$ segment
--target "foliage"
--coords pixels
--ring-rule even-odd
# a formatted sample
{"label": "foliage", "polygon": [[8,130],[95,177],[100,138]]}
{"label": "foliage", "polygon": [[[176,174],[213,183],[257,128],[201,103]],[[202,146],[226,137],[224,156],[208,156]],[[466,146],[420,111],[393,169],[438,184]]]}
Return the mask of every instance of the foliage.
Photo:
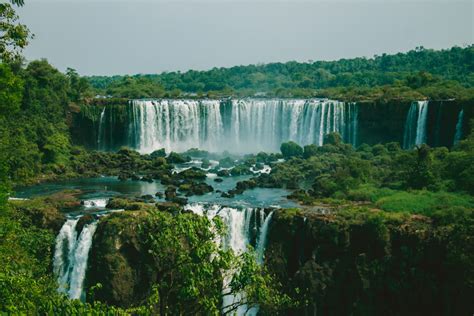
{"label": "foliage", "polygon": [[288,159],[289,158],[294,157],[298,157],[303,155],[303,148],[296,143],[292,141],[288,141],[290,142],[282,143],[280,149],[280,150],[284,158]]}
{"label": "foliage", "polygon": [[[330,97],[342,100],[379,100],[400,99],[413,100],[426,98],[445,99],[449,97],[470,98],[474,96],[473,56],[474,47],[468,46],[463,48],[459,47],[443,50],[433,50],[420,47],[405,53],[391,55],[385,54],[371,58],[342,59],[337,61],[323,61],[275,63],[259,65],[237,66],[229,68],[214,68],[207,71],[167,72],[157,75],[113,76],[94,76],[87,78],[97,91],[114,96],[124,96],[136,98],[157,97],[177,97],[181,95],[196,97],[246,96],[291,97]],[[153,91],[153,87],[159,91],[158,93]]]}
{"label": "foliage", "polygon": [[[21,50],[27,46],[30,37],[30,33],[28,29],[25,25],[18,23],[19,18],[12,6],[10,4],[1,2],[0,5],[0,61],[7,62],[17,61],[21,58],[20,54]],[[14,3],[19,5],[23,4],[23,0],[15,0]]]}
{"label": "foliage", "polygon": [[[219,314],[222,308],[222,295],[234,295],[238,293],[246,293],[243,300],[224,308],[228,313],[238,307],[245,304],[250,307],[260,304],[270,305],[277,309],[281,305],[290,303],[287,297],[281,296],[270,276],[257,264],[255,255],[252,251],[239,255],[235,254],[230,250],[223,250],[216,241],[226,232],[221,220],[217,218],[210,220],[205,216],[199,216],[187,213],[174,216],[168,213],[160,212],[151,212],[146,221],[141,227],[141,238],[145,241],[145,245],[155,264],[155,269],[159,277],[155,286],[158,304],[157,311],[160,315],[171,314]],[[230,288],[223,294],[222,287],[224,278],[230,278]]]}
{"label": "foliage", "polygon": [[28,180],[39,173],[56,172],[62,174],[69,163],[71,150],[70,137],[67,122],[70,109],[70,102],[75,101],[87,94],[84,89],[86,82],[71,71],[68,76],[63,75],[44,60],[31,62],[26,69],[17,69],[4,63],[0,65],[0,133],[0,157],[7,167],[7,177],[16,182]]}
{"label": "foliage", "polygon": [[[305,203],[317,203],[318,199],[331,198],[335,202],[339,200],[366,201],[374,203],[387,196],[392,196],[396,192],[408,190],[428,190],[432,192],[440,192],[438,197],[442,199],[446,198],[452,202],[443,203],[434,196],[428,198],[444,206],[457,205],[456,198],[449,198],[441,192],[454,192],[461,200],[463,192],[472,194],[472,170],[474,151],[474,138],[471,134],[457,146],[450,151],[446,148],[431,148],[426,145],[422,145],[412,150],[401,150],[398,143],[379,144],[372,146],[364,144],[355,149],[350,145],[342,143],[339,135],[333,133],[326,135],[325,144],[319,147],[312,145],[305,146],[303,156],[297,158],[293,157],[284,162],[274,165],[269,175],[261,175],[255,179],[256,185],[262,187],[280,187],[297,190],[291,196]],[[412,208],[409,203],[396,210],[403,211],[421,211],[426,214],[427,209],[421,208]],[[289,143],[284,143],[281,147],[286,149]],[[404,193],[408,197],[412,193]],[[283,153],[287,158],[289,153]],[[436,205],[430,204],[431,209]]]}

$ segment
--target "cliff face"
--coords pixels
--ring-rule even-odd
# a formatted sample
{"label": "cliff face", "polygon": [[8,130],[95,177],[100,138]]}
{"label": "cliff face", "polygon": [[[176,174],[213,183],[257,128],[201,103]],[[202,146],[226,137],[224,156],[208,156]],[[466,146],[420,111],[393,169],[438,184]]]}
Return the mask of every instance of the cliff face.
{"label": "cliff face", "polygon": [[437,226],[424,216],[378,216],[372,211],[364,215],[351,214],[337,215],[319,215],[306,211],[289,212],[282,210],[275,213],[270,227],[266,257],[266,265],[285,286],[286,291],[302,301],[307,300],[309,304],[308,308],[286,311],[293,315],[412,315],[416,314],[439,315],[468,315],[474,308],[472,298],[474,294],[472,258],[472,232],[454,224]]}
{"label": "cliff face", "polygon": [[[123,146],[134,147],[137,140],[133,136],[135,132],[132,128],[134,117],[131,105],[125,102],[117,103],[110,102],[96,105],[82,105],[80,113],[75,113],[72,121],[71,132],[75,143],[94,149],[107,150],[116,150]],[[409,101],[394,100],[386,102],[373,102],[365,101],[357,103],[357,128],[355,132],[357,136],[357,144],[367,143],[371,145],[379,143],[396,142],[403,143],[405,125],[411,102]],[[426,128],[427,143],[431,146],[441,146],[452,147],[460,110],[464,110],[464,117],[462,127],[464,137],[468,134],[471,119],[474,118],[474,105],[473,101],[446,100],[448,101],[429,101]],[[224,100],[220,104],[220,117],[225,128],[231,128],[232,112],[232,103]],[[280,125],[283,126],[290,122],[284,122]]]}
{"label": "cliff face", "polygon": [[[111,150],[118,150],[121,146],[132,145],[128,143],[128,127],[131,121],[131,117],[130,108],[127,103],[121,103],[117,104],[109,103],[101,105],[83,105],[79,113],[74,114],[71,129],[70,127],[72,137],[75,143],[90,149]],[[107,148],[102,146],[107,143]]]}
{"label": "cliff face", "polygon": [[87,276],[87,289],[99,283],[103,286],[94,292],[95,299],[115,305],[127,307],[141,302],[150,294],[151,288],[156,278],[152,262],[139,239],[138,229],[140,224],[146,216],[146,212],[138,211],[113,214],[100,220],[89,256]]}
{"label": "cliff face", "polygon": [[403,143],[403,135],[406,118],[411,102],[392,101],[387,103],[367,102],[359,103],[358,110],[358,144],[366,143],[371,145],[379,143],[396,142]]}

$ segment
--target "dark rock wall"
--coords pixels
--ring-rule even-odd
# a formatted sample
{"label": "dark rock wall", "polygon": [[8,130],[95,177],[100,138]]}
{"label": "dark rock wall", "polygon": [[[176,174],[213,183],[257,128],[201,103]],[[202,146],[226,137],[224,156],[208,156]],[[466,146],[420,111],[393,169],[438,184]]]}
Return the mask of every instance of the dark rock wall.
{"label": "dark rock wall", "polygon": [[357,143],[359,144],[366,143],[371,145],[379,143],[396,142],[403,143],[403,135],[406,118],[411,102],[392,102],[384,103],[368,102],[358,103],[358,138]]}
{"label": "dark rock wall", "polygon": [[300,299],[304,297],[309,301],[309,307],[285,311],[289,315],[468,315],[474,308],[472,300],[474,293],[472,285],[465,278],[467,265],[450,246],[457,233],[452,231],[434,229],[427,218],[413,216],[400,222],[387,222],[382,225],[376,220],[349,219],[340,217],[299,212],[291,214],[283,210],[275,213],[270,228],[265,263],[269,269],[284,285],[288,293]]}

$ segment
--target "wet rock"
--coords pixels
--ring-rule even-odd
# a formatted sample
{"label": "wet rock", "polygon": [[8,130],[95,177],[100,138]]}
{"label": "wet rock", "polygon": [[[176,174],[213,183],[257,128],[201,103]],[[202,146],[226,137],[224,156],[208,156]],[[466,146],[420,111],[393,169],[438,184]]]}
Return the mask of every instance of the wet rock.
{"label": "wet rock", "polygon": [[109,200],[106,206],[107,209],[115,209],[134,210],[138,210],[142,209],[142,205],[146,205],[147,204],[143,204],[138,201],[131,201],[127,199],[119,198],[114,198]]}
{"label": "wet rock", "polygon": [[158,150],[156,150],[151,153],[150,156],[152,159],[159,158],[165,158],[166,156],[166,152],[164,148]]}
{"label": "wet rock", "polygon": [[153,182],[153,180],[151,176],[144,176],[139,180],[141,181],[151,183]]}
{"label": "wet rock", "polygon": [[214,191],[213,187],[205,183],[201,182],[189,182],[187,183],[182,183],[179,187],[179,191],[182,192],[186,193],[186,196],[198,195],[202,195]]}
{"label": "wet rock", "polygon": [[187,162],[191,160],[192,159],[188,156],[184,156],[174,152],[171,152],[167,158],[166,159],[168,163],[174,164],[178,164]]}
{"label": "wet rock", "polygon": [[242,181],[238,182],[236,185],[236,190],[242,193],[246,190],[255,188],[257,185],[256,181],[252,179],[244,181]]}
{"label": "wet rock", "polygon": [[222,192],[221,197],[228,198],[233,198],[234,196],[234,194],[226,192]]}
{"label": "wet rock", "polygon": [[217,173],[218,176],[221,177],[229,177],[231,174],[229,170],[225,169],[221,170],[220,169]]}
{"label": "wet rock", "polygon": [[93,222],[94,222],[95,218],[92,214],[87,214],[83,216],[82,216],[77,223],[76,228],[76,229],[78,236],[79,236],[83,229],[85,225],[87,225]]}
{"label": "wet rock", "polygon": [[201,168],[206,169],[210,167],[210,163],[208,159],[203,159],[201,164]]}
{"label": "wet rock", "polygon": [[175,197],[171,199],[170,200],[170,201],[179,205],[184,205],[188,204],[188,199],[181,197]]}
{"label": "wet rock", "polygon": [[159,211],[168,212],[174,214],[175,214],[179,213],[182,209],[182,208],[179,203],[165,202],[159,202],[155,204],[155,205]]}
{"label": "wet rock", "polygon": [[121,173],[118,175],[118,179],[121,181],[125,181],[129,179],[130,177],[130,175],[126,173]]}
{"label": "wet rock", "polygon": [[214,182],[220,183],[223,182],[223,179],[221,178],[216,178],[215,177]]}
{"label": "wet rock", "polygon": [[151,195],[147,194],[148,195],[142,195],[140,198],[145,201],[153,201],[154,199],[155,198]]}
{"label": "wet rock", "polygon": [[229,157],[227,157],[220,160],[219,161],[219,167],[224,168],[229,168],[234,166],[234,160]]}
{"label": "wet rock", "polygon": [[177,174],[177,177],[180,179],[184,179],[189,180],[187,179],[198,180],[205,180],[206,178],[206,172],[198,168],[194,167],[191,168],[186,170],[185,170]]}
{"label": "wet rock", "polygon": [[156,192],[155,195],[156,197],[160,198],[160,199],[164,197],[164,194],[161,192]]}
{"label": "wet rock", "polygon": [[176,198],[177,194],[176,193],[177,188],[173,186],[169,186],[166,188],[165,195],[165,199],[171,201],[172,199]]}
{"label": "wet rock", "polygon": [[231,169],[230,172],[231,175],[234,176],[242,175],[251,174],[251,172],[249,168],[250,167],[243,164],[241,165],[239,165]]}

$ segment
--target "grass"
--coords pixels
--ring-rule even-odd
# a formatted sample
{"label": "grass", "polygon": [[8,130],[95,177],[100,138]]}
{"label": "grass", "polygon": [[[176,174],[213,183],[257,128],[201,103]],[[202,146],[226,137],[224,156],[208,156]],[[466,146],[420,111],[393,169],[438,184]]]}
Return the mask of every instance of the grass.
{"label": "grass", "polygon": [[406,212],[418,214],[429,215],[438,210],[455,207],[460,207],[468,209],[474,209],[474,200],[471,196],[453,193],[443,192],[415,191],[406,192],[404,191],[394,191],[393,194],[379,198],[375,203],[377,207],[388,212]]}
{"label": "grass", "polygon": [[367,201],[373,203],[375,207],[388,212],[405,212],[415,214],[432,215],[434,211],[456,208],[462,208],[468,210],[474,210],[474,199],[472,196],[458,193],[453,193],[442,191],[434,192],[423,190],[403,191],[399,191],[386,188],[377,188],[371,185],[364,185],[348,193],[348,199],[354,201]]}

